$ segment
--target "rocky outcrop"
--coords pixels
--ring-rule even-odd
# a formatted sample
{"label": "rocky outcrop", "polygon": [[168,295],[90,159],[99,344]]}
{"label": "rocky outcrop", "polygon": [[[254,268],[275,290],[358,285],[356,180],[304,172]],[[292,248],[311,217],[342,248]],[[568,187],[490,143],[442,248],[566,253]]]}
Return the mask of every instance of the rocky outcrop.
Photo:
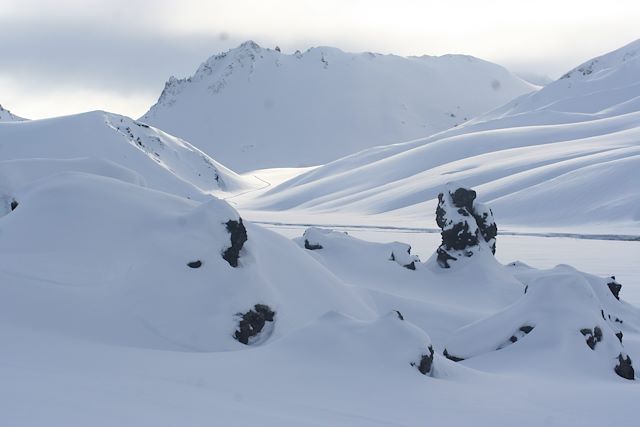
{"label": "rocky outcrop", "polygon": [[231,246],[230,246],[223,252],[222,257],[233,267],[237,267],[240,254],[240,251],[247,240],[247,233],[241,217],[237,220],[230,220],[226,222],[226,228],[230,235]]}
{"label": "rocky outcrop", "polygon": [[[428,375],[431,374],[434,358],[434,349],[430,344],[427,349],[429,351],[425,354],[421,355],[420,361],[417,365],[418,371],[424,375]],[[416,363],[412,363],[413,366],[416,366]]]}
{"label": "rocky outcrop", "polygon": [[234,338],[243,344],[248,345],[252,338],[256,337],[264,328],[267,322],[274,322],[275,313],[268,305],[262,304],[256,304],[253,309],[250,310],[245,313],[240,313],[236,314],[240,317],[238,328],[234,334]]}
{"label": "rocky outcrop", "polygon": [[495,255],[497,229],[491,209],[480,203],[474,203],[477,195],[474,190],[453,184],[449,184],[446,190],[438,195],[438,205],[436,209],[436,222],[441,229],[442,242],[436,252],[438,265],[443,268],[451,268],[450,261],[455,261],[462,257],[471,257],[482,246],[487,246]]}
{"label": "rocky outcrop", "polygon": [[611,279],[607,284],[607,285],[609,289],[616,299],[620,300],[619,294],[621,290],[622,286],[621,284],[616,281],[615,276],[611,276],[610,279]]}

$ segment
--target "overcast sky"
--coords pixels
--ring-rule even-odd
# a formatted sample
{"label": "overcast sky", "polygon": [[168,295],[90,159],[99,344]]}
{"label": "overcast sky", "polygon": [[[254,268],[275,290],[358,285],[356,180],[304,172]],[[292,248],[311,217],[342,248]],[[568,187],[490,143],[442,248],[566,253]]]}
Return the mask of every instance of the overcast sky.
{"label": "overcast sky", "polygon": [[515,71],[549,75],[554,78],[581,62],[640,38],[640,0],[591,1],[587,0],[459,0],[455,1],[399,0],[231,0],[227,1],[165,0],[0,0],[0,104],[19,115],[30,118],[40,118],[98,109],[139,117],[155,102],[169,76],[185,77],[192,74],[200,63],[213,54],[234,47],[249,38],[268,48],[279,45],[285,53],[320,45],[334,46],[349,51],[370,51],[408,55],[464,53],[499,63]]}

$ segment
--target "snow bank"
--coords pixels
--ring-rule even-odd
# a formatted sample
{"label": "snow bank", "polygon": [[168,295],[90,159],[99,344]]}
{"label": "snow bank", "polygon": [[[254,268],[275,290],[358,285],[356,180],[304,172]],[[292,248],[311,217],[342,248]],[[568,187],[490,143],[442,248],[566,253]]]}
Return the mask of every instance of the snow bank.
{"label": "snow bank", "polygon": [[[362,318],[368,318],[372,313],[360,299],[294,244],[271,232],[245,223],[247,240],[235,239],[229,223],[242,224],[237,212],[225,202],[215,199],[199,203],[107,177],[77,172],[63,172],[38,180],[14,194],[20,206],[0,218],[0,289],[4,322],[20,324],[95,341],[152,348],[207,351],[239,349],[243,346],[233,338],[243,314],[258,304],[265,304],[275,311],[273,338],[284,335],[331,310],[336,310]],[[238,257],[235,264],[226,255],[235,244]]]}

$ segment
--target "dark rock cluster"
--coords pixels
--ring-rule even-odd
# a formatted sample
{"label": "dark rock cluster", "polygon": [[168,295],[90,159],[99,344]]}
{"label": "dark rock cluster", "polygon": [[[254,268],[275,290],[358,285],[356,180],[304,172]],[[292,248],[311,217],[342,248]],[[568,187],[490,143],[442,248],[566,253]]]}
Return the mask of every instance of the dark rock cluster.
{"label": "dark rock cluster", "polygon": [[239,313],[236,315],[240,317],[238,328],[234,334],[234,338],[243,344],[248,345],[249,343],[249,339],[259,334],[263,329],[266,323],[267,322],[274,322],[275,313],[268,305],[262,304],[256,304],[253,309],[250,310],[245,313]]}
{"label": "dark rock cluster", "polygon": [[581,334],[585,336],[587,345],[593,350],[595,350],[596,344],[601,341],[603,336],[601,328],[599,326],[595,326],[593,330],[588,328],[584,328],[580,330]]}
{"label": "dark rock cluster", "polygon": [[491,209],[480,203],[474,203],[477,193],[471,189],[453,186],[438,195],[438,205],[436,209],[436,223],[441,229],[442,242],[436,252],[438,265],[443,268],[450,268],[449,261],[456,261],[460,256],[471,257],[482,241],[486,243],[495,255],[497,230]]}
{"label": "dark rock cluster", "polygon": [[227,221],[226,228],[230,235],[231,246],[229,247],[223,252],[222,256],[233,268],[238,266],[239,253],[247,239],[247,234],[246,229],[242,221],[242,217],[237,220],[239,221],[231,220]]}

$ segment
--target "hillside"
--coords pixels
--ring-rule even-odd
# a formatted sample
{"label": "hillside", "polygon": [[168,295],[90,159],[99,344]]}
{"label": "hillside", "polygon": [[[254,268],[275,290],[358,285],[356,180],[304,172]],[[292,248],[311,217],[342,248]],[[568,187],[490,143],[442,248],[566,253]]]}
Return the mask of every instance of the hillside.
{"label": "hillside", "polygon": [[120,177],[127,176],[128,181],[133,181],[153,189],[199,200],[207,199],[212,194],[236,192],[257,187],[264,184],[252,177],[244,178],[231,171],[187,142],[124,116],[97,111],[87,113],[50,119],[0,124],[0,198],[5,199],[14,191],[34,181],[56,173],[73,171]]}
{"label": "hillside", "polygon": [[448,181],[456,181],[479,188],[487,201],[493,203],[498,223],[519,228],[528,228],[622,231],[636,234],[640,229],[640,191],[634,183],[640,181],[640,85],[637,80],[640,70],[639,40],[620,49],[589,61],[537,92],[524,95],[495,110],[470,121],[464,125],[421,140],[365,150],[305,173],[281,184],[256,200],[247,202],[246,208],[279,211],[296,208],[299,212],[336,212],[346,216],[352,213],[402,217],[416,224],[429,220],[424,216],[433,210],[438,188]]}

